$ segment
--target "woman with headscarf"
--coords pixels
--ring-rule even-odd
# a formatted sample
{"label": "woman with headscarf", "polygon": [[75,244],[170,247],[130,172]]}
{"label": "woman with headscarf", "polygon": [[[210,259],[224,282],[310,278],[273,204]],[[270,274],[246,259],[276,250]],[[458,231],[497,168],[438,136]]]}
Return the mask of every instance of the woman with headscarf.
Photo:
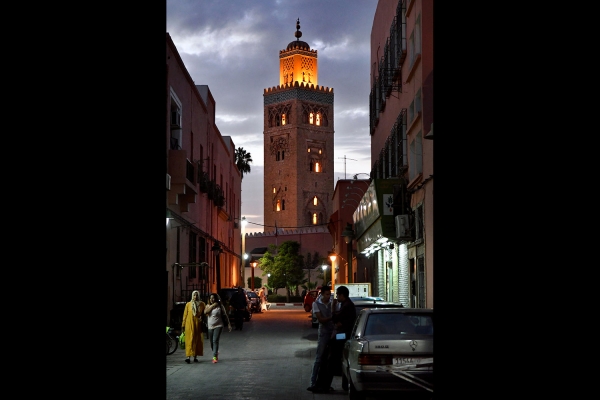
{"label": "woman with headscarf", "polygon": [[230,333],[232,329],[227,313],[218,294],[212,293],[209,297],[208,305],[204,311],[207,316],[208,337],[213,354],[212,363],[218,363],[219,344],[220,336],[223,329],[226,325]]}
{"label": "woman with headscarf", "polygon": [[184,311],[182,323],[182,331],[185,331],[185,349],[187,358],[185,360],[186,363],[190,364],[190,356],[194,357],[193,362],[199,362],[196,356],[203,356],[203,339],[204,341],[201,325],[201,319],[206,305],[200,298],[199,291],[195,290],[192,293],[191,301],[186,304]]}

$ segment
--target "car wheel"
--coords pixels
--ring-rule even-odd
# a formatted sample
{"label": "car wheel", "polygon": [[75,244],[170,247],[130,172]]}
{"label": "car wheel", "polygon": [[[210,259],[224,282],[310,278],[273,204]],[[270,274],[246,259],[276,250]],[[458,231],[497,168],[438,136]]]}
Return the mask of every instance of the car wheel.
{"label": "car wheel", "polygon": [[349,399],[352,400],[365,400],[366,398],[365,394],[357,391],[350,378],[348,378],[349,386]]}
{"label": "car wheel", "polygon": [[313,307],[311,307],[308,305],[304,305],[304,308],[306,312],[310,312],[312,308]]}

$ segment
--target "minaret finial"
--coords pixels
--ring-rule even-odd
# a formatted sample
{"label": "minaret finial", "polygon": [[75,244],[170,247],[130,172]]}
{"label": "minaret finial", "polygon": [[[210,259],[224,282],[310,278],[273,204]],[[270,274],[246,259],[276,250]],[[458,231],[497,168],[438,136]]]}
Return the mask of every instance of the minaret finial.
{"label": "minaret finial", "polygon": [[302,32],[298,29],[300,29],[299,17],[297,20],[296,27],[297,31],[295,32],[295,36],[297,39],[298,42],[300,40],[298,39],[302,36]]}

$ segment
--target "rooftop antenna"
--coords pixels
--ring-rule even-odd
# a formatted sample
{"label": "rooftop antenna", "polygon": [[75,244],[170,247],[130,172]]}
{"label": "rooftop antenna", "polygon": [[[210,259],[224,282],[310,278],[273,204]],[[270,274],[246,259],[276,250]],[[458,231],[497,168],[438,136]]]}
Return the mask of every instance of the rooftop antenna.
{"label": "rooftop antenna", "polygon": [[[346,179],[346,160],[351,160],[358,161],[358,160],[347,158],[344,154],[343,160],[344,158],[344,179]],[[341,158],[343,157],[338,157]]]}

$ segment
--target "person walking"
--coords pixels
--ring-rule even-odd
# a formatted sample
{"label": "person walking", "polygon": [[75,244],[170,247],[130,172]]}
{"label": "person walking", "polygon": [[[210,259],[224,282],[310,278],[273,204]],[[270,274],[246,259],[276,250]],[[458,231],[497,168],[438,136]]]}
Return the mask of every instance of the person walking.
{"label": "person walking", "polygon": [[208,305],[203,312],[207,315],[208,338],[213,354],[212,360],[213,364],[218,362],[219,344],[220,336],[225,325],[231,333],[232,328],[225,309],[218,294],[212,293],[209,297]]}
{"label": "person walking", "polygon": [[267,304],[266,295],[267,291],[266,287],[262,287],[259,292],[259,296],[261,303],[261,312],[267,310]]}
{"label": "person walking", "polygon": [[190,357],[193,356],[193,362],[199,362],[196,356],[203,356],[203,345],[204,337],[201,326],[201,318],[206,305],[200,298],[199,291],[195,290],[192,293],[191,301],[186,304],[184,311],[182,322],[182,332],[185,332],[185,350],[187,358],[185,360],[186,363],[190,364]]}
{"label": "person walking", "polygon": [[317,347],[310,380],[310,386],[306,389],[310,391],[315,390],[322,358],[331,337],[334,331],[334,324],[332,320],[332,312],[331,289],[328,285],[321,288],[321,293],[317,299],[312,303],[312,311],[316,317],[319,323],[318,330],[318,336]]}
{"label": "person walking", "polygon": [[342,354],[344,346],[352,331],[356,317],[356,309],[354,304],[349,297],[349,289],[345,286],[340,286],[336,288],[336,295],[337,299],[333,301],[332,308],[332,320],[334,324],[334,333],[343,334],[344,338],[339,339],[334,335],[328,344],[328,348],[323,358],[317,379],[316,387],[312,391],[315,393],[325,393],[331,390],[331,383],[334,376],[342,375],[342,390],[348,391],[348,381],[342,371]]}
{"label": "person walking", "polygon": [[248,306],[244,290],[241,286],[238,287],[238,291],[231,296],[230,303],[234,310],[234,317],[236,326],[235,330],[242,330],[243,326],[244,316]]}

